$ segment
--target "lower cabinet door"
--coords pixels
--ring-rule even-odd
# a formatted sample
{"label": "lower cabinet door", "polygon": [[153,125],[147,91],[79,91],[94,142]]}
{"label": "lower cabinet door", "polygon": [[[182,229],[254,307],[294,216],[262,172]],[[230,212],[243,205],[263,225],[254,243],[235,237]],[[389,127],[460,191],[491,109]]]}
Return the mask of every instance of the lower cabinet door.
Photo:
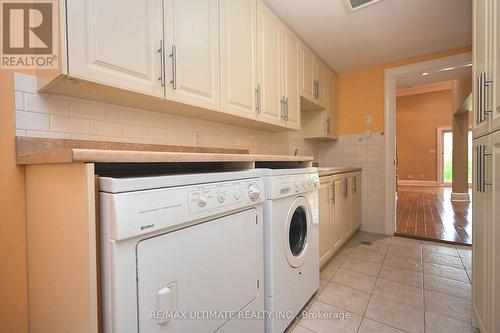
{"label": "lower cabinet door", "polygon": [[327,179],[323,179],[322,177],[319,190],[319,247],[320,265],[327,261],[330,256],[332,249],[333,229],[332,231],[333,224],[331,220],[332,204],[332,186],[333,184],[329,177],[323,177]]}

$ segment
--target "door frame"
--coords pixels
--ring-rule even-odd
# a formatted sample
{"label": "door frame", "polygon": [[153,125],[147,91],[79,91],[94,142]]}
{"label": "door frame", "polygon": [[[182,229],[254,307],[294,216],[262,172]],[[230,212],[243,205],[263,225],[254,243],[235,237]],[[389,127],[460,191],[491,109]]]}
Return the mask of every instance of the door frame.
{"label": "door frame", "polygon": [[385,172],[385,206],[385,219],[384,232],[389,235],[393,235],[396,228],[396,175],[395,158],[396,136],[396,96],[397,80],[405,77],[419,75],[425,72],[433,72],[452,67],[466,66],[472,64],[472,52],[460,54],[412,64],[391,68],[385,70],[384,97],[384,124],[385,160],[384,164]]}
{"label": "door frame", "polygon": [[446,132],[453,132],[453,129],[450,127],[437,127],[437,145],[436,149],[437,155],[437,178],[438,186],[450,186],[453,184],[451,183],[444,183],[443,180],[443,172],[442,174],[443,168],[443,151],[442,147],[443,143],[443,133]]}

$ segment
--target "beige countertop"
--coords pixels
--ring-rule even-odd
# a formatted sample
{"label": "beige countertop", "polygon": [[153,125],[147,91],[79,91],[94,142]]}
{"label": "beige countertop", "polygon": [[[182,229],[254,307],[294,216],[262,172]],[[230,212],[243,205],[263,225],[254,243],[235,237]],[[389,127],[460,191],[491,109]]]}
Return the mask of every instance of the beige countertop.
{"label": "beige countertop", "polygon": [[76,163],[158,163],[181,162],[308,162],[312,162],[313,157],[307,156],[273,155],[248,154],[243,150],[170,146],[166,150],[167,146],[157,145],[153,147],[141,145],[127,144],[126,146],[114,145],[110,143],[89,142],[78,140],[44,139],[17,137],[18,143],[17,164]]}
{"label": "beige countertop", "polygon": [[323,176],[334,175],[339,174],[352,172],[361,171],[362,169],[358,167],[318,167],[318,172],[320,177]]}

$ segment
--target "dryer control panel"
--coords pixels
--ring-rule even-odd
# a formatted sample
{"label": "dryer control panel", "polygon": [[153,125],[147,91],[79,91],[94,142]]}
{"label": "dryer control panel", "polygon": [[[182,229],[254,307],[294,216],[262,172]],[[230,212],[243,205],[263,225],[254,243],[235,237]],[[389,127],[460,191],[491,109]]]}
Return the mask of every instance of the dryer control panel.
{"label": "dryer control panel", "polygon": [[274,199],[291,195],[312,191],[319,189],[320,182],[319,177],[317,173],[312,173],[308,174],[303,174],[284,176],[273,176],[270,182],[271,190],[269,193],[266,193],[268,199]]}

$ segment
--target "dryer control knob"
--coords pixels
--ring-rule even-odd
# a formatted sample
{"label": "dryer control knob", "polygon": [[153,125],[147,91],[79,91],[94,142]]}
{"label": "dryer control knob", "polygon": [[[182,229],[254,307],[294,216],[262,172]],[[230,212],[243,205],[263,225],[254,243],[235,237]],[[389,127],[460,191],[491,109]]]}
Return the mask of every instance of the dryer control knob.
{"label": "dryer control knob", "polygon": [[208,201],[207,197],[203,195],[198,198],[198,206],[202,208],[203,208],[207,205]]}
{"label": "dryer control knob", "polygon": [[217,195],[217,199],[220,204],[221,202],[221,204],[225,202],[226,198],[225,194],[221,192],[220,191]]}
{"label": "dryer control knob", "polygon": [[238,190],[237,189],[234,193],[234,197],[238,202],[242,197],[242,193]]}
{"label": "dryer control knob", "polygon": [[248,193],[249,197],[252,201],[256,201],[259,198],[260,194],[260,190],[256,183],[250,183],[248,187]]}

